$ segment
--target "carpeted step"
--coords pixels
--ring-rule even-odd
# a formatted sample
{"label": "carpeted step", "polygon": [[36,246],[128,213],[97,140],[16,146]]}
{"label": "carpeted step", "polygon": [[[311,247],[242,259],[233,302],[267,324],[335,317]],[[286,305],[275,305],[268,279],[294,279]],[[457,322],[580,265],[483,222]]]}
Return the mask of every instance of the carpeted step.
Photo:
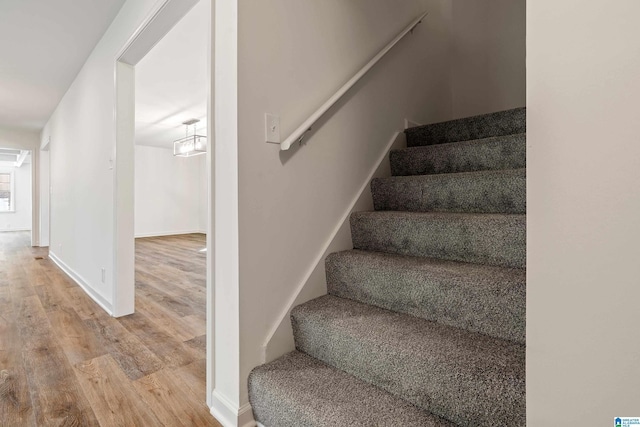
{"label": "carpeted step", "polygon": [[249,376],[249,395],[255,419],[267,427],[332,426],[378,426],[393,427],[398,426],[453,427],[452,424],[388,393],[381,389],[325,364],[303,353],[295,351],[272,362],[254,369]]}
{"label": "carpeted step", "polygon": [[325,260],[328,294],[362,302],[398,312],[405,313],[440,323],[525,344],[526,270],[504,268],[418,257],[411,257],[375,252],[353,250],[330,254]]}
{"label": "carpeted step", "polygon": [[376,212],[355,212],[350,217],[352,237],[354,249],[394,253],[405,255],[429,257],[451,260],[525,269],[526,259],[526,216],[521,214],[486,214],[378,211]]}
{"label": "carpeted step", "polygon": [[514,170],[486,171],[416,176],[402,176],[386,178],[376,178],[372,180],[371,187],[375,210],[397,210],[417,212],[473,212],[496,213],[526,213],[526,169],[516,169]]}
{"label": "carpeted step", "polygon": [[499,112],[454,120],[406,129],[407,145],[410,147],[446,143],[460,141],[466,141],[490,137],[526,133],[526,108],[518,108]]}
{"label": "carpeted step", "polygon": [[291,315],[297,349],[385,390],[425,410],[449,420],[461,426],[525,426],[525,346],[516,343],[466,331],[415,317],[328,295],[294,308]]}
{"label": "carpeted step", "polygon": [[526,134],[518,134],[475,140],[416,147],[390,151],[390,160],[392,175],[396,176],[419,175],[446,173],[468,172],[486,170],[518,169],[526,167]]}

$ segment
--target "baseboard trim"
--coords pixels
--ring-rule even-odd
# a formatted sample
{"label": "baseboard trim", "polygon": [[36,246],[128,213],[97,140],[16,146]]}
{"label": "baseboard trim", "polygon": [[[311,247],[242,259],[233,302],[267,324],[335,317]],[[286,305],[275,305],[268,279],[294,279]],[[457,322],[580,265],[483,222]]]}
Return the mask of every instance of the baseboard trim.
{"label": "baseboard trim", "polygon": [[405,118],[404,121],[404,129],[406,130],[410,128],[422,126],[422,124],[412,120]]}
{"label": "baseboard trim", "polygon": [[31,231],[31,229],[29,228],[19,228],[15,229],[13,228],[10,228],[6,229],[0,229],[0,232],[18,232]]}
{"label": "baseboard trim", "polygon": [[49,251],[49,257],[62,271],[82,288],[88,296],[110,315],[113,316],[113,312],[112,305],[103,297],[99,294],[90,286],[86,280],[85,280],[71,268],[67,265],[58,257],[53,252]]}
{"label": "baseboard trim", "polygon": [[253,414],[251,404],[247,403],[238,408],[225,397],[214,390],[212,394],[212,405],[210,408],[210,413],[225,427],[255,427],[256,423],[253,418]]}
{"label": "baseboard trim", "polygon": [[202,230],[197,230],[178,231],[162,232],[140,233],[136,233],[134,237],[137,238],[155,237],[170,236],[189,234],[206,234],[206,230]]}
{"label": "baseboard trim", "polygon": [[238,423],[240,427],[255,427],[257,424],[254,418],[252,409],[251,404],[247,403],[240,407],[238,418]]}

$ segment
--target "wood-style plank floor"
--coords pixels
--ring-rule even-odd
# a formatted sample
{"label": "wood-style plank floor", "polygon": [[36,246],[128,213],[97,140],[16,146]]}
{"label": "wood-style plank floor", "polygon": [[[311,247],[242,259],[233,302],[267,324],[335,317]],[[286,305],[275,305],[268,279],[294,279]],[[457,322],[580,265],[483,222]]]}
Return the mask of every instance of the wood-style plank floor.
{"label": "wood-style plank floor", "polygon": [[205,402],[205,255],[197,251],[205,246],[205,236],[198,234],[136,240],[136,313],[119,319],[111,318],[48,258],[46,249],[30,247],[29,234],[25,232],[0,233],[0,426],[221,426],[210,414]]}

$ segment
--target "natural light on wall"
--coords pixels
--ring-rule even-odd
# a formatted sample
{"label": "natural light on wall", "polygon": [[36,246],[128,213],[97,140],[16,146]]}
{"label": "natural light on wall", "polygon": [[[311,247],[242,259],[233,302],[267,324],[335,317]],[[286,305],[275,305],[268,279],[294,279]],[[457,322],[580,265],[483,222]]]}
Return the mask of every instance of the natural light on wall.
{"label": "natural light on wall", "polygon": [[0,171],[0,212],[10,212],[14,211],[13,200],[13,195],[14,191],[13,186],[13,172],[5,171]]}
{"label": "natural light on wall", "polygon": [[30,163],[29,151],[25,150],[5,148],[0,148],[0,212],[16,212],[15,172],[18,168],[22,167],[24,163]]}
{"label": "natural light on wall", "polygon": [[[207,149],[206,145],[207,141],[207,137],[202,135],[198,135],[196,131],[196,124],[200,121],[197,119],[191,119],[184,122],[185,128],[185,137],[174,141],[174,156],[185,157],[189,157],[206,153]],[[193,124],[193,131],[192,135],[189,135],[189,126]]]}

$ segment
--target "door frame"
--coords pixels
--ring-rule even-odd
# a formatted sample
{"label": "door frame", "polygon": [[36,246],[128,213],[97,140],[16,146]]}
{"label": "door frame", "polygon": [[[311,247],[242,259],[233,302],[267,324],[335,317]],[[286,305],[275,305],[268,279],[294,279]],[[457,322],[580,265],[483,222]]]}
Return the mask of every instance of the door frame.
{"label": "door frame", "polygon": [[[135,248],[134,225],[135,87],[135,66],[196,4],[200,1],[212,1],[212,12],[215,0],[160,0],[128,39],[114,59],[115,105],[114,117],[116,136],[112,166],[114,170],[114,204],[113,233],[114,243],[113,264],[114,283],[112,299],[112,313],[115,318],[133,313],[135,309]],[[207,235],[206,280],[206,397],[207,403],[210,407],[213,387],[214,359],[213,314],[214,303],[213,222],[212,153],[214,149],[213,138],[209,137],[209,145],[206,156],[207,194],[207,218],[206,231]],[[213,135],[212,90],[209,83],[206,88],[207,94],[208,124],[207,135]],[[210,76],[212,49],[213,19],[209,19],[208,55],[207,62]]]}

